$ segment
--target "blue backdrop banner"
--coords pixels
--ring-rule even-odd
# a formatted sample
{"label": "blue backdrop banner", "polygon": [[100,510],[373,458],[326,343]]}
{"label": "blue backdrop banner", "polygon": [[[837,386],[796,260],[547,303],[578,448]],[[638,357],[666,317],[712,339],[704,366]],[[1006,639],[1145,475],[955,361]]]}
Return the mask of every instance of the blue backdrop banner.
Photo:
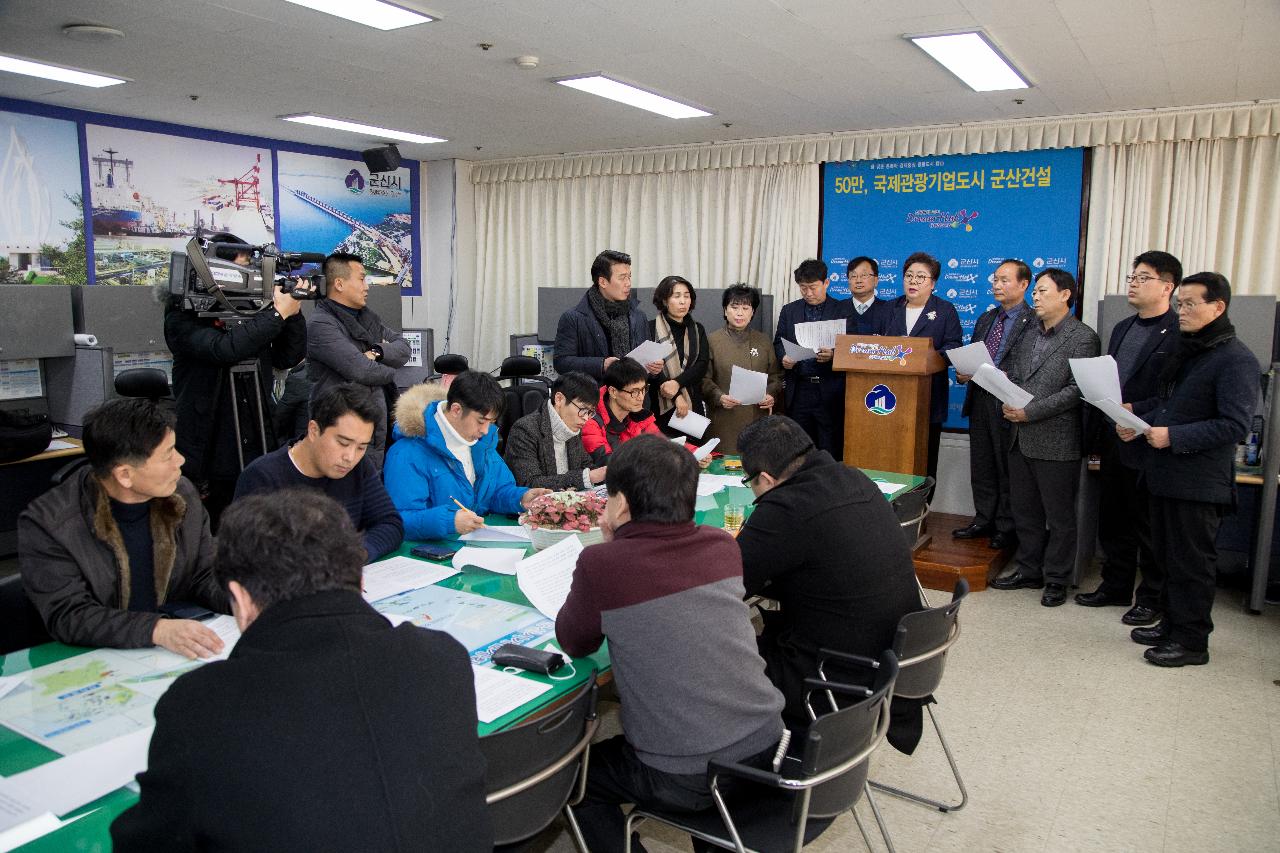
{"label": "blue backdrop banner", "polygon": [[[1047,267],[1059,267],[1077,275],[1081,218],[1084,148],[1006,153],[905,158],[822,164],[822,224],[820,253],[830,270],[829,296],[848,299],[847,261],[862,254],[876,259],[880,268],[878,295],[891,300],[901,295],[901,262],[914,251],[925,251],[939,259],[943,271],[934,293],[956,304],[967,344],[977,317],[994,304],[989,285],[997,265],[1005,258],[1020,258],[1031,266],[1033,275]],[[947,427],[962,428],[967,424],[960,414],[965,390],[955,383],[952,369]]]}

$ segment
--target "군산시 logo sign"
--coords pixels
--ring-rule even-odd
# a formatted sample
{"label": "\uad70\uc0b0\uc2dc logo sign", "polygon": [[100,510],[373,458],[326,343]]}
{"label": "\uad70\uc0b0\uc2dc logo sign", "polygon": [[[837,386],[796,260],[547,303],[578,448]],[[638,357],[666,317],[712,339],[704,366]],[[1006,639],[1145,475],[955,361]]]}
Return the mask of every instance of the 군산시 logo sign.
{"label": "\uad70\uc0b0\uc2dc logo sign", "polygon": [[361,174],[353,168],[346,177],[344,182],[347,189],[353,194],[359,194],[365,189],[365,181]]}
{"label": "\uad70\uc0b0\uc2dc logo sign", "polygon": [[890,415],[896,408],[896,397],[886,385],[880,384],[875,386],[865,398],[864,402],[868,411],[877,415]]}

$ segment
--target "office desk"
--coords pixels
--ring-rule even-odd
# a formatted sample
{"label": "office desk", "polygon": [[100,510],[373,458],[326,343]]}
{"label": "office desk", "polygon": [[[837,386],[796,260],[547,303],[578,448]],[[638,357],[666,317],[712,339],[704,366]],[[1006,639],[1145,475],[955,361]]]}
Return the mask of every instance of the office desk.
{"label": "office desk", "polygon": [[[127,788],[121,788],[63,817],[88,815],[19,849],[27,853],[56,853],[70,849],[88,851],[109,850],[109,826],[118,814],[136,802],[137,795]],[[477,729],[482,736],[511,727],[521,721],[549,712],[581,685],[593,668],[607,674],[609,665],[607,644],[594,654],[573,660],[574,676],[557,682],[540,675],[526,673],[525,677],[552,684],[551,689],[531,701],[488,724],[480,723]],[[514,603],[528,605],[528,600],[519,589],[515,578],[472,568],[441,581],[441,586]],[[58,754],[0,725],[0,776],[8,776],[56,759]],[[0,657],[0,675],[12,675],[83,653],[89,649],[51,643]],[[744,487],[733,487],[699,499],[695,519],[698,523],[719,526],[723,525],[723,508],[732,499],[744,503],[748,516],[751,511],[752,492]],[[922,477],[867,470],[868,476],[899,486],[896,490],[885,495],[889,500],[924,481]],[[420,543],[407,541],[391,555],[408,556],[411,548]],[[495,526],[514,524],[510,518],[490,516],[486,521]],[[712,473],[726,474],[723,462],[717,459],[708,470]],[[478,547],[504,547],[497,543],[474,543]]]}

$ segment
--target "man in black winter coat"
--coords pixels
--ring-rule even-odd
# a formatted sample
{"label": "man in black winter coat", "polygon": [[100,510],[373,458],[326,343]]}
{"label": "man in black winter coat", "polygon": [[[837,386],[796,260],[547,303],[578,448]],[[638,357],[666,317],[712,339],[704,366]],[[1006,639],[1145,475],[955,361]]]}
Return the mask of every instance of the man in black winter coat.
{"label": "man in black winter coat", "polygon": [[360,581],[366,551],[344,511],[329,498],[306,489],[243,498],[227,510],[215,575],[231,596],[235,618],[243,632],[227,660],[208,664],[179,677],[157,703],[147,769],[138,776],[140,800],[112,824],[112,840],[117,853],[133,851],[490,851],[494,840],[485,799],[485,763],[479,748],[472,668],[465,648],[445,633],[405,624],[394,627],[362,599]]}

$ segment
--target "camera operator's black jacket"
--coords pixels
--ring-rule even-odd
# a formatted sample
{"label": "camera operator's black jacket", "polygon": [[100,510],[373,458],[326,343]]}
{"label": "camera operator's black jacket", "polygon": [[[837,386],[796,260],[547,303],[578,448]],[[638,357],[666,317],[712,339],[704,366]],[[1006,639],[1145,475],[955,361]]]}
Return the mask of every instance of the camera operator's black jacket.
{"label": "camera operator's black jacket", "polygon": [[[197,483],[214,478],[235,478],[239,472],[230,396],[230,379],[227,369],[244,360],[257,359],[268,449],[278,446],[272,427],[272,403],[273,369],[288,369],[298,364],[306,355],[306,324],[301,312],[285,320],[271,307],[241,321],[223,321],[200,317],[193,311],[186,311],[170,306],[165,309],[165,340],[174,357],[173,389],[177,402],[176,445],[185,459],[184,474]],[[260,454],[251,439],[245,453],[246,463]],[[240,400],[241,413],[247,412],[248,401]]]}

